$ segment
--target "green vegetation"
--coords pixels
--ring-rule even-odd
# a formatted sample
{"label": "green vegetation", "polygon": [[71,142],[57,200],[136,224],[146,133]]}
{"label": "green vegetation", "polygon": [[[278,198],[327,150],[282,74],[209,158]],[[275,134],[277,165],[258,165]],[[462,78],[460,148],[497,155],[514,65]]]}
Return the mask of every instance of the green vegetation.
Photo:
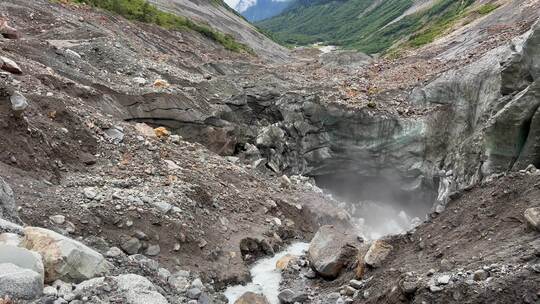
{"label": "green vegetation", "polygon": [[423,30],[415,34],[409,39],[410,43],[413,47],[418,47],[433,42],[436,38],[441,36],[457,21],[463,17],[466,9],[470,5],[474,2],[473,0],[463,1],[444,0],[439,2],[430,9],[430,11],[426,17],[435,17],[433,22],[429,22],[430,18],[427,20]]}
{"label": "green vegetation", "polygon": [[[368,53],[378,53],[386,51],[397,42],[405,42],[406,46],[416,47],[426,44],[445,33],[454,24],[464,16],[466,11],[476,1],[472,0],[439,0],[430,8],[407,16],[395,22],[391,23],[413,5],[413,0],[387,0],[383,1],[373,0],[320,0],[312,2],[299,0],[296,5],[281,15],[258,23],[260,27],[273,33],[276,40],[291,45],[305,45],[319,42],[358,50]],[[483,7],[478,9],[485,13],[488,9]]]}
{"label": "green vegetation", "polygon": [[70,0],[73,2],[86,4],[116,13],[130,20],[134,20],[146,23],[156,24],[164,28],[174,30],[192,30],[201,34],[210,39],[219,43],[229,50],[237,52],[247,52],[252,53],[252,50],[247,46],[236,41],[233,36],[217,31],[206,25],[197,23],[185,17],[162,11],[145,0]]}
{"label": "green vegetation", "polygon": [[491,3],[488,3],[483,5],[480,7],[475,11],[482,15],[486,15],[497,9],[500,5]]}

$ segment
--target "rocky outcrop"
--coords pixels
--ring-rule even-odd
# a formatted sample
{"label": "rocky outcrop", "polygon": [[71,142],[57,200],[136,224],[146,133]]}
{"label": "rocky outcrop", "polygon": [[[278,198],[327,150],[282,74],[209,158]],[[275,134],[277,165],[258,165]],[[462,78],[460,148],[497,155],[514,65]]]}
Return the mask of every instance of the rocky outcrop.
{"label": "rocky outcrop", "polygon": [[[18,224],[22,223],[20,219],[17,214],[15,201],[13,192],[10,186],[0,177],[0,220],[9,221]],[[2,226],[0,223],[0,229]]]}
{"label": "rocky outcrop", "polygon": [[33,251],[40,253],[43,258],[43,263],[45,267],[45,282],[51,282],[60,279],[70,282],[79,282],[85,280],[107,273],[111,267],[102,255],[79,242],[73,240],[47,229],[35,227],[27,227],[23,230],[25,235],[21,246]]}
{"label": "rocky outcrop", "polygon": [[352,235],[348,235],[332,226],[323,226],[317,231],[310,244],[308,252],[308,257],[310,264],[314,271],[318,273],[321,277],[332,279],[336,278],[344,268],[348,266],[353,262],[358,250],[359,241]]}

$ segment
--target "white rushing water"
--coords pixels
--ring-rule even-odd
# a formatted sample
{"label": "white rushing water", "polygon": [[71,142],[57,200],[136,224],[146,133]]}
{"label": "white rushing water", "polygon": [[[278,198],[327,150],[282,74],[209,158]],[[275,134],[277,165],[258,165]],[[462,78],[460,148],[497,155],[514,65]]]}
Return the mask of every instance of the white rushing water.
{"label": "white rushing water", "polygon": [[230,304],[234,303],[238,298],[246,292],[250,291],[255,293],[262,294],[266,297],[271,304],[279,304],[278,296],[279,290],[279,285],[281,281],[281,272],[276,269],[276,262],[287,254],[298,256],[302,255],[309,248],[309,243],[294,243],[272,257],[262,259],[256,262],[250,271],[252,281],[246,285],[239,285],[228,287],[224,293]]}

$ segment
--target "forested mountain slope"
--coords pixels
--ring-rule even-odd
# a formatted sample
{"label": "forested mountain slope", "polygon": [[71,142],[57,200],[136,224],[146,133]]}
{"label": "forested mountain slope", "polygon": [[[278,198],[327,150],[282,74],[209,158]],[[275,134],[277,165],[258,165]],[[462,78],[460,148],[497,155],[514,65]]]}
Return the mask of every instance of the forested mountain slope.
{"label": "forested mountain slope", "polygon": [[299,1],[295,6],[278,16],[258,23],[260,27],[274,33],[276,38],[287,44],[302,45],[319,42],[356,49],[369,53],[376,53],[384,51],[399,41],[414,47],[429,43],[460,21],[465,24],[490,13],[506,3],[508,1],[448,0],[427,1],[423,0],[390,0],[386,1],[374,0],[363,0],[329,1]]}

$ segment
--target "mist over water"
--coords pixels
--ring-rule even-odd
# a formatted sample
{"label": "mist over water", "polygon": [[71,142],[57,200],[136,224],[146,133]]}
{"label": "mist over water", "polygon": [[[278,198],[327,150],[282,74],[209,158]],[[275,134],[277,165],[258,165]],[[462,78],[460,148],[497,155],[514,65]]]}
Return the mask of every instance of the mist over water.
{"label": "mist over water", "polygon": [[321,188],[335,200],[339,202],[339,207],[347,211],[351,217],[351,222],[358,230],[358,234],[369,241],[388,235],[404,233],[420,224],[432,208],[437,196],[436,191],[423,186],[416,181],[410,181],[391,176],[374,176],[366,177],[347,173],[315,177],[317,185]]}

